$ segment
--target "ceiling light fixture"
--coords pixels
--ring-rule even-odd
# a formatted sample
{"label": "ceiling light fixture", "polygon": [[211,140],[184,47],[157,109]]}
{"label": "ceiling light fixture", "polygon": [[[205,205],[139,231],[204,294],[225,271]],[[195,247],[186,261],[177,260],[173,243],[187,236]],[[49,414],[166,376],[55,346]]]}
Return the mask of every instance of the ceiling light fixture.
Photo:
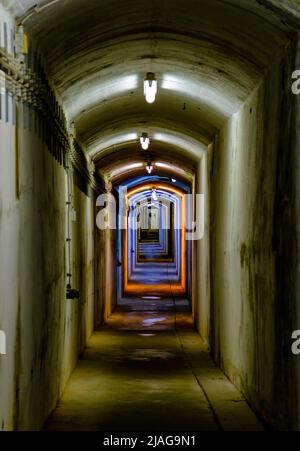
{"label": "ceiling light fixture", "polygon": [[150,144],[150,140],[147,133],[142,133],[142,136],[140,138],[140,142],[143,150],[147,150],[148,149]]}
{"label": "ceiling light fixture", "polygon": [[155,188],[153,188],[152,191],[152,198],[155,202],[156,201],[158,200],[157,193]]}
{"label": "ceiling light fixture", "polygon": [[157,91],[157,81],[155,77],[155,74],[151,72],[148,72],[144,81],[144,94],[146,101],[150,104],[154,103],[156,97]]}

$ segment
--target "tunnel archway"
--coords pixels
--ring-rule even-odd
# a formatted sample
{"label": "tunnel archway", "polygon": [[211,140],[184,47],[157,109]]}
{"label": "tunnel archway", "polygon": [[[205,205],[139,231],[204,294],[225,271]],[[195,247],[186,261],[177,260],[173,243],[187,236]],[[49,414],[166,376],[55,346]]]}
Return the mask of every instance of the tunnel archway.
{"label": "tunnel archway", "polygon": [[[283,58],[288,65],[287,49],[290,41],[287,26],[273,13],[266,15],[264,10],[257,5],[250,6],[241,2],[218,2],[218,15],[214,1],[192,2],[187,10],[184,2],[156,4],[151,8],[146,2],[127,2],[126,7],[117,2],[101,2],[101,14],[97,3],[91,2],[83,8],[81,1],[71,6],[63,2],[31,15],[25,23],[39,42],[47,59],[48,71],[62,98],[70,121],[75,121],[78,136],[88,157],[95,160],[137,139],[131,134],[144,132],[159,133],[158,140],[172,145],[172,155],[176,156],[179,148],[184,159],[193,153],[196,162],[195,191],[205,193],[207,211],[205,239],[195,244],[198,266],[193,265],[199,285],[193,292],[197,327],[204,339],[212,343],[216,360],[230,362],[225,365],[228,376],[240,386],[240,373],[261,364],[248,360],[248,337],[255,333],[253,328],[242,333],[242,346],[235,345],[241,341],[238,327],[231,327],[232,316],[240,315],[239,325],[244,324],[241,299],[251,299],[251,288],[245,285],[241,295],[238,280],[242,281],[253,269],[244,265],[244,256],[254,246],[256,255],[265,255],[255,272],[269,272],[268,289],[258,289],[256,301],[259,309],[260,301],[274,284],[273,262],[268,256],[271,248],[272,225],[261,222],[259,226],[252,221],[262,202],[270,212],[273,208],[273,196],[259,194],[255,184],[258,180],[255,167],[260,166],[266,193],[274,184],[275,157],[271,149],[277,137],[258,137],[257,122],[264,116],[268,123],[266,128],[271,130],[278,119],[278,113],[268,117],[263,97],[279,89],[280,80],[272,74],[272,68],[281,66]],[[149,108],[142,95],[142,82],[147,71],[154,72],[158,81],[158,100]],[[226,260],[221,258],[222,251],[240,269],[229,272]],[[240,222],[239,206],[243,202],[251,207]],[[54,20],[60,33],[50,33],[46,24]],[[270,362],[269,370],[272,374],[272,362],[262,350],[261,361]],[[264,231],[264,240],[257,239],[257,227]],[[268,314],[272,331],[271,302]],[[244,179],[248,180],[248,195],[245,191]],[[79,30],[86,29],[84,42]],[[249,323],[260,325],[254,317]],[[185,23],[189,24],[190,33],[186,33]],[[266,385],[261,391],[270,394]],[[121,57],[126,52],[125,64]],[[119,19],[123,13],[126,22]],[[259,163],[252,156],[253,151]],[[79,94],[84,87],[84,95]],[[267,169],[263,161],[268,161]]]}
{"label": "tunnel archway", "polygon": [[[31,243],[37,226],[39,206],[50,200],[53,209],[49,223],[45,220],[33,252],[10,223],[0,230],[3,255],[7,254],[12,238],[7,239],[8,229],[20,243],[11,264],[13,274],[18,278],[17,268],[23,268],[20,285],[13,293],[21,292],[30,311],[22,312],[20,299],[13,303],[15,315],[4,314],[4,324],[14,315],[17,332],[7,339],[16,348],[18,334],[25,333],[30,363],[17,391],[11,386],[10,398],[21,391],[21,406],[27,386],[38,392],[30,376],[37,366],[35,355],[39,353],[57,373],[52,391],[60,394],[93,327],[111,316],[121,296],[135,291],[134,282],[143,261],[162,253],[170,257],[174,278],[172,283],[153,290],[153,294],[176,290],[191,301],[194,325],[216,362],[260,414],[270,423],[300,425],[295,405],[299,396],[277,397],[280,381],[287,380],[291,395],[299,369],[294,362],[282,363],[277,354],[285,355],[289,337],[280,317],[291,325],[298,313],[297,245],[292,253],[290,274],[289,233],[298,244],[297,207],[291,204],[299,197],[297,183],[298,103],[290,94],[291,73],[298,58],[299,10],[292,2],[233,0],[126,1],[112,0],[2,1],[9,9],[0,12],[7,27],[14,31],[16,19],[19,41],[14,49],[13,33],[7,34],[4,49],[8,56],[2,65],[7,80],[1,88],[1,105],[5,106],[6,115],[0,124],[8,150],[14,145],[14,152],[5,153],[10,167],[14,167],[15,188],[3,177],[3,189],[13,206],[7,205],[7,212],[16,211],[15,220],[29,224],[32,216],[36,222],[23,234]],[[134,202],[129,218],[138,206],[147,211],[140,194],[152,197],[153,192],[166,201],[171,192],[173,215],[182,210],[183,195],[192,196],[187,209],[190,223],[197,223],[200,210],[197,195],[203,200],[203,235],[189,242],[183,236],[194,231],[194,225],[180,235],[159,232],[150,248],[134,231],[128,235],[120,229],[99,231],[94,227],[94,196],[111,193],[119,203],[124,185],[128,190],[127,202]],[[26,284],[27,271],[34,272],[48,289],[45,306],[31,304],[34,283]],[[79,306],[55,304],[52,300],[65,295],[65,280],[80,287]],[[53,408],[54,399],[47,399],[34,418],[5,419],[8,423],[41,424],[43,415]],[[155,103],[146,103],[143,90],[144,80],[148,73],[154,74],[158,87]],[[66,239],[70,249],[70,270],[66,270],[61,248]],[[169,208],[162,202],[153,213],[161,224]],[[54,236],[59,237],[52,248],[48,246],[42,259],[41,244]],[[145,133],[150,139],[149,150],[141,150],[140,138]],[[30,310],[39,312],[31,338]],[[47,335],[54,327],[59,329],[58,340],[49,333],[51,344],[45,345]],[[22,360],[21,350],[20,359],[10,363],[7,379]],[[46,147],[55,158],[48,161],[39,150]],[[68,176],[76,188],[72,193],[67,185]],[[77,296],[69,282],[67,295]],[[52,348],[59,349],[60,368]],[[32,253],[32,269],[24,260]],[[152,175],[145,171],[150,162],[153,167]],[[47,333],[41,327],[47,316]],[[47,188],[40,190],[42,177]],[[5,273],[0,271],[0,280],[5,280]],[[280,377],[274,376],[279,366]],[[42,282],[38,291],[42,297]]]}
{"label": "tunnel archway", "polygon": [[[128,207],[127,226],[125,230],[124,245],[124,262],[125,266],[124,277],[124,292],[128,294],[140,290],[147,295],[153,293],[159,295],[166,292],[170,295],[170,284],[172,292],[186,295],[187,276],[186,227],[186,200],[182,191],[170,185],[158,184],[146,184],[130,190],[127,195]],[[148,235],[152,233],[152,225],[153,217],[148,216],[152,214],[156,206],[167,209],[164,221],[158,215],[157,220],[165,223],[154,225],[163,235],[160,239],[157,235],[159,250],[162,244],[165,255],[163,259],[151,250],[153,246],[153,237],[150,237],[150,243],[144,251],[143,258],[155,264],[147,268],[145,262],[141,262],[138,236],[137,231],[141,237],[144,229],[146,236],[144,240],[149,242]],[[136,218],[143,213],[135,208],[140,206],[145,201],[147,212],[146,223],[143,227],[143,218]],[[137,264],[143,272],[142,276],[134,274]],[[164,249],[164,245],[169,247],[168,240],[172,240],[169,250]],[[172,269],[176,271],[171,277]],[[146,258],[149,252],[150,257]],[[165,273],[161,274],[164,268]],[[136,283],[140,280],[139,286]],[[155,283],[151,279],[152,275]]]}

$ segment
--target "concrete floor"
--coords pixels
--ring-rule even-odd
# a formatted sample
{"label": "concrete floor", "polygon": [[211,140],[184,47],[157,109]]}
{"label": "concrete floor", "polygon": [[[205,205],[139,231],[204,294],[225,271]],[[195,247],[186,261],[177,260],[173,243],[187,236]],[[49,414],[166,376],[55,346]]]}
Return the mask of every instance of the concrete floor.
{"label": "concrete floor", "polygon": [[[167,304],[148,302],[148,310],[142,302],[137,302],[137,311],[133,310],[133,302],[125,303],[114,313],[108,324],[94,334],[68,383],[64,394],[56,409],[44,427],[48,431],[65,430],[120,431],[174,431],[263,430],[262,426],[242,396],[214,364],[198,334],[194,331],[187,311],[176,314],[169,300],[164,300]],[[178,301],[182,309],[186,310],[185,303]],[[154,303],[157,311],[153,311]]]}

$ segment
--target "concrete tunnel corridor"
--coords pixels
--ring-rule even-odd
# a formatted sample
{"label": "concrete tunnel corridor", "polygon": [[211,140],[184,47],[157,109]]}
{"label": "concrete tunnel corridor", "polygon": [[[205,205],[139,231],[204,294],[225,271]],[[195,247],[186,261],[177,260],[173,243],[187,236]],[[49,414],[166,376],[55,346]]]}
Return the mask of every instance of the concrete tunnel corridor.
{"label": "concrete tunnel corridor", "polygon": [[0,0],[0,431],[76,431],[223,431],[300,430],[300,347],[299,226],[300,188],[299,117],[300,72],[299,51],[300,5],[294,0],[134,0]]}

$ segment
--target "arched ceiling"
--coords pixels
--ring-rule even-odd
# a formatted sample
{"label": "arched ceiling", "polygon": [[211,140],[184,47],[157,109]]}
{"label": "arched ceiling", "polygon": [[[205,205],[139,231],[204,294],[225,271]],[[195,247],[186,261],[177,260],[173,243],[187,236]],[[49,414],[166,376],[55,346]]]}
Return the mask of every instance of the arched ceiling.
{"label": "arched ceiling", "polygon": [[[151,198],[152,194],[152,188],[149,188],[149,185],[144,185],[144,187],[142,186],[138,188],[138,191],[133,194],[129,194],[128,197],[129,204],[134,205],[138,203],[147,203],[148,199]],[[167,190],[163,187],[155,190],[160,201],[160,199],[176,201],[179,197],[178,193],[173,193],[173,191]],[[153,186],[154,188],[158,185],[154,184]]]}
{"label": "arched ceiling", "polygon": [[154,185],[159,184],[170,185],[170,187],[175,187],[180,189],[187,194],[192,194],[192,187],[190,182],[188,182],[179,176],[178,178],[176,175],[176,179],[171,179],[169,175],[163,173],[163,172],[158,175],[155,174],[150,176],[145,174],[138,176],[131,177],[129,173],[127,177],[124,176],[121,181],[117,186],[122,190],[125,186],[127,191],[137,188],[144,185]]}
{"label": "arched ceiling", "polygon": [[[196,171],[196,160],[191,158],[187,160],[186,155],[180,154],[181,149],[179,147],[178,152],[174,152],[174,147],[166,143],[161,143],[155,142],[150,144],[149,150],[145,151],[141,150],[140,145],[135,143],[131,143],[125,147],[115,150],[99,160],[97,168],[103,179],[108,180],[118,184],[127,179],[133,174],[138,175],[146,175],[146,165],[149,160],[153,165],[153,176],[159,175],[171,178],[181,179],[187,183],[191,183]],[[116,152],[119,154],[116,159]]]}
{"label": "arched ceiling", "polygon": [[140,124],[138,120],[134,121],[120,121],[114,126],[110,126],[106,129],[102,129],[96,139],[93,135],[92,141],[87,141],[87,154],[92,158],[96,160],[105,156],[109,153],[117,151],[125,145],[136,144],[140,149],[139,138],[143,132],[147,132],[151,141],[149,150],[156,143],[167,143],[178,149],[177,152],[189,155],[192,158],[199,159],[202,155],[210,141],[204,138],[200,132],[196,132],[187,127],[182,129],[183,123],[179,127],[176,123],[163,120],[159,121],[150,120],[146,124]]}
{"label": "arched ceiling", "polygon": [[[265,74],[268,67],[282,55],[293,31],[293,25],[300,17],[299,1],[293,0],[126,0],[14,0],[15,12],[37,44],[42,54],[50,78],[65,107],[69,121],[75,121],[78,137],[89,158],[97,160],[101,171],[101,159],[111,153],[118,154],[125,148],[136,149],[139,133],[148,132],[157,148],[167,142],[171,154],[188,157],[188,165],[203,152],[220,128],[241,106]],[[158,80],[158,100],[152,106],[146,103],[143,96],[143,79],[148,71],[154,72]],[[128,156],[124,155],[124,165]]]}

